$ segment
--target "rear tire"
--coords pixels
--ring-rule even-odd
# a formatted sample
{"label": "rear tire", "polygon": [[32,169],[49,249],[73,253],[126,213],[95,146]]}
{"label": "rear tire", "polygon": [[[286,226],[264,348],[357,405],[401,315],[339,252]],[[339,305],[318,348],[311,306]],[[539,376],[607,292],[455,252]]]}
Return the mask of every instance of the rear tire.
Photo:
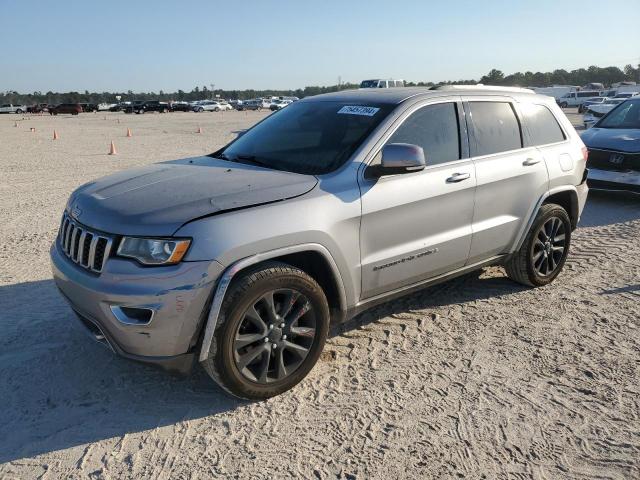
{"label": "rear tire", "polygon": [[567,108],[568,106],[567,102],[563,102],[558,105],[562,108]]}
{"label": "rear tire", "polygon": [[516,251],[504,266],[508,277],[513,280],[524,285],[534,287],[543,286],[552,282],[561,272],[566,260],[569,250],[571,238],[571,221],[566,211],[559,205],[550,203],[542,205],[520,249]]}
{"label": "rear tire", "polygon": [[326,296],[316,281],[302,270],[280,262],[268,262],[243,274],[232,283],[223,303],[208,358],[203,362],[203,366],[210,376],[225,390],[236,397],[252,400],[262,400],[278,395],[292,388],[306,376],[316,363],[322,351],[328,333],[330,316]]}

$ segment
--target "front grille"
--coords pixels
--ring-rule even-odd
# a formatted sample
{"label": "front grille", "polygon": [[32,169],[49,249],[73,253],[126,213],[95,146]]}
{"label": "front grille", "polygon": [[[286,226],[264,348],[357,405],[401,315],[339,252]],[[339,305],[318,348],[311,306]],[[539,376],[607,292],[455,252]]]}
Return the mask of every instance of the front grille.
{"label": "front grille", "polygon": [[113,239],[101,233],[89,230],[84,226],[78,223],[65,213],[62,220],[58,238],[59,245],[67,257],[80,266],[93,272],[100,273],[103,269],[110,252],[113,243]]}
{"label": "front grille", "polygon": [[588,165],[590,167],[607,170],[622,171],[626,171],[631,170],[640,171],[640,153],[629,153],[616,151],[593,149],[589,148]]}

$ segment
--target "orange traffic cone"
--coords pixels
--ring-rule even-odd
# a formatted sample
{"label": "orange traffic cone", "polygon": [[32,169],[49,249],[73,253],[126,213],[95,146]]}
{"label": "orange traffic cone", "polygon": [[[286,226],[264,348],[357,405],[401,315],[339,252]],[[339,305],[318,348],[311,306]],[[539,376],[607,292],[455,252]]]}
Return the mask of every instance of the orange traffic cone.
{"label": "orange traffic cone", "polygon": [[58,140],[59,138],[59,137],[56,130],[54,130],[53,135],[53,140]]}
{"label": "orange traffic cone", "polygon": [[131,128],[127,128],[127,132],[126,137],[132,137],[132,133],[130,129]]}
{"label": "orange traffic cone", "polygon": [[196,132],[196,133],[200,134],[202,133],[202,129],[199,125],[198,128]]}
{"label": "orange traffic cone", "polygon": [[115,145],[113,141],[111,141],[109,155],[117,155],[117,151]]}

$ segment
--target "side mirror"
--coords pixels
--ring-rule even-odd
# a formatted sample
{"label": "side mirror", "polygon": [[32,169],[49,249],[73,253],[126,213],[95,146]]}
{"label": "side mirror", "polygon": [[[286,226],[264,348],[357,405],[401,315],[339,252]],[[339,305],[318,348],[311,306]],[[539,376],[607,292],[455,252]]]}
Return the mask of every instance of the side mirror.
{"label": "side mirror", "polygon": [[386,144],[382,150],[382,155],[381,164],[372,166],[367,169],[366,174],[367,178],[376,178],[386,175],[410,173],[423,170],[426,165],[423,148],[417,145],[401,143]]}

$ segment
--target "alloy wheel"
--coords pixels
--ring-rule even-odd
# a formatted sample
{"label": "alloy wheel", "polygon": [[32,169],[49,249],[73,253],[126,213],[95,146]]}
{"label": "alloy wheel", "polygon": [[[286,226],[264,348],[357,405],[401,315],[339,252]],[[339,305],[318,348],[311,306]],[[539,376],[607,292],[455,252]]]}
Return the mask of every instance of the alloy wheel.
{"label": "alloy wheel", "polygon": [[552,275],[556,270],[560,264],[565,253],[566,245],[566,232],[564,222],[559,218],[554,216],[548,219],[540,228],[535,236],[531,254],[533,266],[538,275],[544,277]]}
{"label": "alloy wheel", "polygon": [[298,369],[310,353],[316,334],[316,319],[312,304],[305,295],[294,289],[280,289],[267,292],[258,299],[245,311],[236,331],[233,342],[234,361],[239,372],[249,381],[261,384],[277,382],[285,379]]}

